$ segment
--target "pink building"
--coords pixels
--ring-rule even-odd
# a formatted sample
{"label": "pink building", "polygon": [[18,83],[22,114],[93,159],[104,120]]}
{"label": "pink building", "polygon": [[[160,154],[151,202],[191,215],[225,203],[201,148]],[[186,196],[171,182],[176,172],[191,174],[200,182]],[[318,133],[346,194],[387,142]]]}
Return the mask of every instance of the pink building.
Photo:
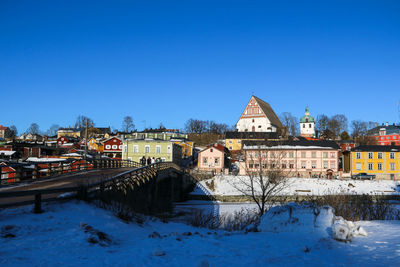
{"label": "pink building", "polygon": [[230,154],[228,149],[222,145],[218,144],[213,144],[198,153],[198,169],[202,171],[214,171],[219,173],[223,171],[224,168],[229,168],[229,156]]}
{"label": "pink building", "polygon": [[288,176],[309,178],[314,177],[333,177],[338,175],[338,163],[340,147],[334,141],[322,140],[303,140],[299,141],[274,141],[270,142],[260,141],[245,141],[243,148],[245,159],[245,166],[241,166],[240,174],[246,174],[246,172],[254,172],[265,169],[267,170],[271,165],[275,168],[279,168],[288,174]]}

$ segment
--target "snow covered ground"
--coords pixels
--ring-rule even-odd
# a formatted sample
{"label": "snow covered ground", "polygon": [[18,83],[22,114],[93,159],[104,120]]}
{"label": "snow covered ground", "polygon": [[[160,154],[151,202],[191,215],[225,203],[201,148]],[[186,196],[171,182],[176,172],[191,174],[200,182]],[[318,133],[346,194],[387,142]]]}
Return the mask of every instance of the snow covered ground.
{"label": "snow covered ground", "polygon": [[375,266],[398,266],[400,262],[400,240],[399,235],[400,221],[385,221],[359,222],[368,233],[368,237],[357,237],[350,243],[339,242],[324,234],[299,230],[278,232],[257,232],[253,233],[217,231],[194,227],[180,223],[163,223],[157,220],[147,219],[143,224],[133,223],[128,224],[115,217],[112,213],[82,202],[73,201],[64,203],[44,204],[45,213],[39,214],[31,214],[32,206],[10,209],[0,210],[0,266],[247,266],[279,265],[284,266],[332,266],[336,265]]}
{"label": "snow covered ground", "polygon": [[[400,195],[400,182],[388,180],[344,180],[328,179],[306,178],[289,178],[288,181],[287,188],[281,192],[282,195],[313,195],[336,194],[342,193],[351,194],[391,194]],[[240,179],[246,179],[245,176],[223,176],[216,176],[210,179],[199,182],[199,184],[191,194],[196,195],[201,195],[208,194],[225,196],[228,195],[239,195],[243,194],[236,188],[243,188],[243,183],[241,183]],[[214,191],[206,183],[210,184],[213,179],[214,183]]]}

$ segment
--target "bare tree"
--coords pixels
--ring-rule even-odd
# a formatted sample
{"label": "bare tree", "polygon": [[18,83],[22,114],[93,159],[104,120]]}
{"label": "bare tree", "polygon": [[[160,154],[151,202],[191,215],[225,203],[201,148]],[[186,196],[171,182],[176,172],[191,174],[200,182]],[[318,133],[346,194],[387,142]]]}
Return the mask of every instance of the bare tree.
{"label": "bare tree", "polygon": [[94,127],[94,123],[92,119],[88,117],[83,115],[79,115],[76,120],[74,127],[78,129],[86,128],[86,120],[88,123],[88,128]]}
{"label": "bare tree", "polygon": [[125,116],[122,123],[122,131],[126,132],[130,132],[134,130],[135,128],[135,124],[134,126],[133,120],[131,116]]}
{"label": "bare tree", "polygon": [[249,197],[256,203],[260,215],[263,215],[273,204],[278,202],[277,196],[284,197],[279,195],[283,190],[289,186],[288,178],[290,174],[288,167],[289,162],[285,161],[286,153],[280,149],[278,143],[273,144],[265,143],[253,146],[244,148],[245,158],[245,166],[246,176],[237,176],[238,183],[231,183],[233,187],[244,195]]}
{"label": "bare tree", "polygon": [[46,131],[46,135],[49,136],[54,136],[58,133],[57,132],[60,128],[61,127],[57,124],[52,124],[48,130]]}
{"label": "bare tree", "polygon": [[336,114],[329,119],[329,123],[328,124],[330,129],[335,135],[336,136],[340,135],[343,131],[347,131],[348,127],[348,121],[346,116],[342,114]]}
{"label": "bare tree", "polygon": [[26,133],[37,134],[39,134],[40,130],[39,129],[39,125],[36,123],[32,123],[28,129],[27,129]]}
{"label": "bare tree", "polygon": [[189,119],[185,124],[185,131],[188,133],[194,133],[199,134],[203,133],[207,131],[207,125],[206,121],[204,121],[196,119]]}
{"label": "bare tree", "polygon": [[317,116],[316,123],[315,127],[316,129],[319,133],[323,133],[324,131],[328,129],[328,127],[329,117],[323,114]]}
{"label": "bare tree", "polygon": [[351,120],[352,136],[354,138],[359,138],[359,137],[367,135],[368,127],[368,123],[360,120],[353,120],[352,122]]}
{"label": "bare tree", "polygon": [[290,135],[294,136],[298,136],[299,134],[299,126],[298,119],[290,113],[288,112],[284,112],[280,115],[280,119],[284,127],[285,126],[288,130]]}
{"label": "bare tree", "polygon": [[9,127],[9,131],[7,133],[6,131],[6,136],[4,137],[9,138],[15,138],[18,134],[18,133],[17,129],[15,125],[13,125]]}

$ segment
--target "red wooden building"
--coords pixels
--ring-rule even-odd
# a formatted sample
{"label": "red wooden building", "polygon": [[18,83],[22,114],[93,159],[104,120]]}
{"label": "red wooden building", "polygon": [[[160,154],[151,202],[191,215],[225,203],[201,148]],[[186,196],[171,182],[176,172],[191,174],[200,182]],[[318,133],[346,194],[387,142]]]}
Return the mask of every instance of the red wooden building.
{"label": "red wooden building", "polygon": [[122,158],[122,141],[120,138],[116,137],[112,137],[102,142],[104,146],[103,153],[107,156],[108,156],[112,158]]}

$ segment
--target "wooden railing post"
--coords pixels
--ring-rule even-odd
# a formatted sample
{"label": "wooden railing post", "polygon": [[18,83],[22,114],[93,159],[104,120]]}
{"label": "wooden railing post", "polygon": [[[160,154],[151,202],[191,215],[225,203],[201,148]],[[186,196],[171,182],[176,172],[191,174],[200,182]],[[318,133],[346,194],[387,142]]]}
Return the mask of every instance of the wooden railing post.
{"label": "wooden railing post", "polygon": [[38,177],[38,165],[35,164],[34,166],[32,178],[35,179],[39,178]]}
{"label": "wooden railing post", "polygon": [[32,212],[37,213],[42,213],[43,211],[41,207],[41,194],[39,193],[37,194],[35,194],[35,196],[34,211]]}
{"label": "wooden railing post", "polygon": [[23,177],[22,176],[22,166],[18,166],[17,168],[16,166],[15,178],[16,183],[17,181],[21,181]]}

